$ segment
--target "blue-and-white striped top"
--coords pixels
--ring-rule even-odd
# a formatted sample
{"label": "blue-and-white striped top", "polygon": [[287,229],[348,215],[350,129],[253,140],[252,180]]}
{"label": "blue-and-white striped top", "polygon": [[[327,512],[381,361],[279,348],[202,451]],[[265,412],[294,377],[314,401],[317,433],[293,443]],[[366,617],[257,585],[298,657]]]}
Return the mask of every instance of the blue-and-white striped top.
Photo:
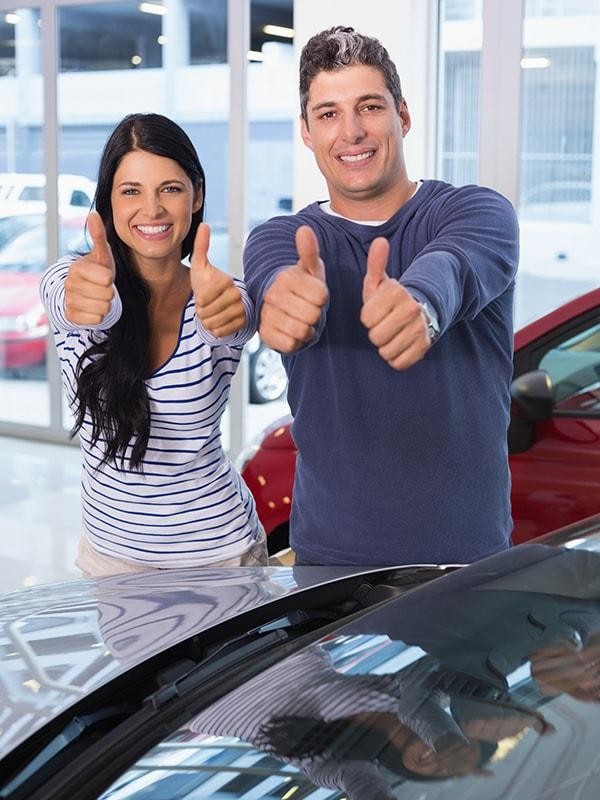
{"label": "blue-and-white striped top", "polygon": [[302,770],[315,785],[344,791],[349,800],[393,800],[396,796],[378,767],[372,763],[347,759],[337,761],[326,752],[312,756],[285,757],[265,746],[264,733],[269,723],[280,717],[297,715],[327,722],[348,718],[361,713],[392,713],[433,749],[438,738],[449,732],[464,738],[456,722],[444,711],[442,694],[423,685],[420,671],[383,674],[353,674],[336,669],[331,653],[316,644],[311,646],[293,655],[230,692],[203,711],[187,724],[188,729],[199,735],[233,737],[267,751]]}
{"label": "blue-and-white striped top", "polygon": [[[192,296],[184,309],[177,346],[170,358],[145,380],[149,400],[151,425],[149,443],[140,472],[128,469],[129,448],[123,469],[112,463],[102,465],[103,441],[91,446],[91,420],[87,415],[79,434],[83,456],[82,481],[82,506],[84,530],[94,548],[107,555],[156,567],[191,567],[235,557],[247,550],[258,534],[259,524],[252,496],[222,448],[220,422],[228,399],[230,383],[240,361],[243,345],[255,331],[254,311],[242,281],[235,279],[242,293],[248,321],[247,327],[224,339],[216,339],[203,328],[196,315]],[[68,403],[74,408],[76,364],[83,352],[119,319],[123,306],[116,290],[111,309],[101,324],[91,329],[76,328],[64,316],[64,283],[72,258],[66,258],[49,268],[41,280],[40,293],[52,326]]]}

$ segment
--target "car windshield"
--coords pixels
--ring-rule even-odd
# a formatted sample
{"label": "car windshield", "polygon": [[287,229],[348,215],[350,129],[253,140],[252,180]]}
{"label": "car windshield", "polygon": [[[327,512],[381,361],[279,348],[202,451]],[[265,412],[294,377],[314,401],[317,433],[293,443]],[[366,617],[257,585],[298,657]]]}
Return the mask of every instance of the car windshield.
{"label": "car windshield", "polygon": [[570,800],[574,797],[598,797],[600,789],[597,761],[597,734],[600,693],[600,607],[598,587],[599,553],[523,544],[516,558],[508,553],[454,573],[400,599],[392,601],[296,653],[219,697],[142,757],[101,796],[103,800],[233,798],[309,798],[313,800],[356,800],[492,798]]}

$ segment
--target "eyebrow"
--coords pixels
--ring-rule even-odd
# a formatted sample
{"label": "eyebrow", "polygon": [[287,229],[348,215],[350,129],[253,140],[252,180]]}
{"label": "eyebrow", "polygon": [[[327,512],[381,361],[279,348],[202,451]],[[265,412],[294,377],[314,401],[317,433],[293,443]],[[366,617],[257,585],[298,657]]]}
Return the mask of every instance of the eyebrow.
{"label": "eyebrow", "polygon": [[[369,93],[356,98],[356,105],[369,100],[377,100],[381,102],[387,103],[388,101],[384,95],[377,93]],[[311,108],[311,112],[316,112],[328,108],[334,107],[338,105],[337,101],[329,100],[317,104]]]}
{"label": "eyebrow", "polygon": [[[142,186],[142,182],[133,180],[122,180],[118,185],[118,187],[126,186],[130,186],[137,187]],[[162,186],[176,183],[181,185],[185,185],[183,180],[174,178],[162,181],[158,186]]]}

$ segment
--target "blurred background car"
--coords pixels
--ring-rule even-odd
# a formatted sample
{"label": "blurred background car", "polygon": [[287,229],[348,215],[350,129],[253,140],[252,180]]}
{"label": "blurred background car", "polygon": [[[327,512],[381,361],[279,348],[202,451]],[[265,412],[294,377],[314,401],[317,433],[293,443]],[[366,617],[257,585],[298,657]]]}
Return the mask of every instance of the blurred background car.
{"label": "blurred background car", "polygon": [[[45,175],[37,173],[8,173],[0,173],[0,214],[39,213],[45,213],[46,209],[45,186],[46,180]],[[69,174],[61,174],[58,178],[58,190],[59,214],[63,217],[73,216],[77,217],[87,213],[91,209],[96,187],[96,183],[83,175]]]}
{"label": "blurred background car", "polygon": [[262,342],[257,333],[247,345],[249,372],[249,398],[251,403],[261,404],[280,399],[287,392],[287,377],[280,354],[270,348]]}
{"label": "blurred background car", "polygon": [[[556,528],[600,512],[600,289],[596,289],[562,306],[516,332],[513,381],[511,387],[512,407],[508,441],[512,484],[511,499],[514,524],[513,542],[524,542]],[[287,416],[274,421],[239,455],[237,465],[256,500],[258,513],[268,535],[269,551],[273,553],[287,547],[296,453],[291,431],[292,417]]]}
{"label": "blurred background car", "polygon": [[[39,296],[39,285],[42,273],[47,265],[46,224],[45,213],[22,214],[0,217],[0,263],[0,369],[15,375],[37,375],[46,358],[48,321]],[[62,252],[74,252],[86,248],[84,232],[85,216],[71,217],[61,219],[60,234],[60,244]]]}

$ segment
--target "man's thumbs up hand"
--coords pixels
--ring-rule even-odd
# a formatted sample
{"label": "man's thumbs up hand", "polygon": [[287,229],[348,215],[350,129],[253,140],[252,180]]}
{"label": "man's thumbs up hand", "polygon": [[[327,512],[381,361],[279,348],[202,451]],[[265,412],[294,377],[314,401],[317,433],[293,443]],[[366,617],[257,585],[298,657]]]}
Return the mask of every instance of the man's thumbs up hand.
{"label": "man's thumbs up hand", "polygon": [[230,275],[213,266],[209,260],[208,253],[210,242],[210,226],[201,222],[196,233],[191,261],[191,285],[194,296],[196,313],[205,328],[216,337],[225,337],[241,329],[247,322],[245,309],[240,291]]}
{"label": "man's thumbs up hand", "polygon": [[368,329],[370,341],[377,347],[379,354],[393,369],[400,370],[406,369],[423,358],[431,344],[426,318],[422,307],[398,281],[389,277],[386,272],[389,255],[389,243],[383,237],[377,237],[371,244],[368,252],[366,273],[363,283],[363,305],[360,317],[362,323]]}
{"label": "man's thumbs up hand", "polygon": [[303,225],[298,228],[296,232],[296,247],[298,255],[298,259],[297,266],[299,271],[303,271],[321,281],[325,282],[325,270],[323,262],[320,257],[318,242],[312,229],[308,225]]}
{"label": "man's thumbs up hand", "polygon": [[102,219],[96,211],[90,213],[88,220],[88,229],[92,242],[91,252],[71,264],[65,283],[65,315],[70,322],[80,327],[90,327],[100,324],[108,312],[114,295],[115,264]]}
{"label": "man's thumbs up hand", "polygon": [[296,263],[280,271],[265,294],[264,301],[261,311],[259,330],[261,338],[269,347],[284,353],[294,352],[313,338],[323,309],[329,297],[325,276],[325,268],[319,253],[318,242],[313,230],[307,224],[297,228],[295,240],[298,259]]}
{"label": "man's thumbs up hand", "polygon": [[386,273],[386,269],[389,256],[389,242],[383,237],[378,237],[371,243],[368,254],[367,263],[367,269],[363,284],[363,304],[372,298],[379,286],[384,282],[389,279]]}

